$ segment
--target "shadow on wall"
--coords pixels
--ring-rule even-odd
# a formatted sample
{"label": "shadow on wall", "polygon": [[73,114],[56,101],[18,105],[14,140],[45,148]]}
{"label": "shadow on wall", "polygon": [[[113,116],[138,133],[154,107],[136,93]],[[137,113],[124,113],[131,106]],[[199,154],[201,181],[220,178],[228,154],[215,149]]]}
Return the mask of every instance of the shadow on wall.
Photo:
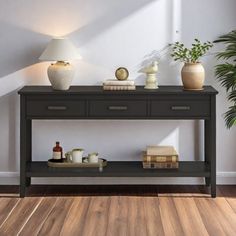
{"label": "shadow on wall", "polygon": [[[9,154],[8,165],[11,169],[15,170],[18,169],[18,161],[16,160],[19,160],[19,152],[17,147],[19,147],[19,131],[20,123],[19,114],[20,106],[17,91],[13,91],[12,93],[8,95],[9,97],[10,102],[9,119],[9,142],[8,140],[9,145],[8,150],[9,148]],[[12,167],[12,163],[14,163],[13,165]]]}
{"label": "shadow on wall", "polygon": [[[141,160],[141,154],[143,150],[145,150],[147,145],[173,145],[179,151],[181,160],[198,160],[199,156],[195,156],[194,149],[194,143],[195,139],[193,136],[194,129],[191,125],[194,121],[162,121],[144,120],[140,121],[134,120],[85,120],[75,121],[71,120],[59,121],[46,121],[33,121],[33,128],[34,135],[33,142],[33,156],[34,160],[47,160],[48,156],[56,139],[60,140],[62,146],[65,152],[72,150],[74,148],[85,148],[85,155],[96,150],[101,156],[110,160],[136,161]],[[179,130],[183,130],[182,134]],[[186,135],[188,139],[186,143]],[[51,130],[54,132],[47,132]],[[183,132],[187,130],[189,132]],[[45,140],[45,134],[47,137]]]}
{"label": "shadow on wall", "polygon": [[[129,16],[151,2],[156,1],[154,0],[138,0],[140,1],[134,0],[128,0],[124,1],[114,1],[108,9],[98,18],[86,25],[73,32],[69,35],[72,38],[76,38],[76,40],[78,40],[80,46],[82,46],[92,40],[100,34],[112,27],[120,21]],[[107,0],[103,1],[105,3],[106,1]]]}
{"label": "shadow on wall", "polygon": [[0,47],[1,51],[0,64],[0,77],[3,77],[14,72],[38,62],[38,58],[42,52],[46,44],[49,40],[48,36],[38,33],[13,25],[3,21],[1,21],[0,24],[1,31],[4,32],[0,39]]}
{"label": "shadow on wall", "polygon": [[5,170],[11,171],[15,171],[18,169],[19,159],[19,105],[19,101],[17,91],[14,91],[0,98],[0,106],[1,110],[0,123],[1,134],[0,141],[1,158],[0,167],[1,165],[0,171],[7,171]]}
{"label": "shadow on wall", "polygon": [[[16,19],[12,22],[5,19],[0,21],[0,28],[3,33],[0,39],[0,47],[1,51],[0,64],[0,78],[5,76],[37,62],[38,62],[38,58],[44,49],[51,37],[42,33],[42,25],[40,21],[45,23],[45,19],[46,17],[49,25],[45,25],[45,30],[47,27],[47,33],[50,32],[49,26],[51,26],[52,35],[61,19],[60,16],[71,18],[71,23],[75,20],[77,21],[78,19],[73,18],[73,14],[69,14],[68,9],[73,10],[73,3],[76,7],[78,5],[78,1],[72,1],[69,3],[63,1],[62,5],[57,3],[58,16],[54,14],[45,15],[45,13],[39,15],[37,11],[35,12],[36,16],[35,16],[28,12],[31,5],[33,7],[32,2],[28,2],[26,10],[22,9],[22,5],[19,10],[21,13],[18,23]],[[146,0],[112,1],[104,0],[99,2],[99,9],[105,9],[103,13],[98,14],[100,16],[92,22],[75,31],[74,33],[70,35],[72,39],[76,34],[76,41],[78,41],[80,46],[92,39],[105,30],[115,24],[120,20],[136,11],[153,0]],[[48,2],[47,0],[45,7],[51,10],[55,8],[54,2]],[[94,0],[88,0],[86,3],[87,8],[89,7],[93,8]],[[25,25],[20,22],[23,12],[25,15],[24,19]],[[26,12],[32,18],[26,20],[27,17]],[[39,32],[36,33],[37,23],[39,27]],[[64,27],[64,33],[68,32],[65,25]],[[79,6],[77,14],[81,14]],[[49,23],[51,22],[50,16],[54,24]],[[69,23],[69,19],[64,19]],[[70,24],[66,27],[70,28]],[[117,12],[120,14],[113,14]],[[82,4],[81,0],[79,4]],[[70,4],[69,8],[67,4]],[[40,7],[42,7],[41,3]],[[83,12],[81,12],[82,16]]]}
{"label": "shadow on wall", "polygon": [[0,81],[0,98],[3,96],[10,94],[11,92],[16,90],[24,86],[25,85],[49,85],[49,81],[47,75],[47,70],[49,63],[50,62],[40,62],[42,63],[37,63],[20,70],[1,78]]}
{"label": "shadow on wall", "polygon": [[[180,65],[176,63],[175,64],[170,56],[171,52],[170,44],[176,41],[181,40],[182,24],[182,13],[181,15],[183,4],[182,0],[171,0],[166,2],[166,6],[165,11],[166,11],[165,18],[166,33],[165,38],[165,45],[157,45],[157,47],[150,52],[144,55],[143,59],[139,65],[137,65],[137,70],[156,60],[158,61],[158,68],[159,68],[157,76],[159,86],[160,85],[181,85],[180,70]],[[137,79],[137,83],[145,83],[145,75],[140,75]],[[164,26],[162,22],[160,23]]]}
{"label": "shadow on wall", "polygon": [[[173,60],[170,55],[171,51],[170,47],[167,45],[160,50],[154,50],[150,53],[146,54],[143,58],[143,60],[137,67],[138,72],[141,68],[142,68],[150,64],[154,61],[158,61],[158,66],[157,81],[159,86],[162,85],[182,85],[180,75],[180,69],[181,65],[176,63],[173,63]],[[136,78],[136,83],[139,84],[144,84],[145,82],[146,75],[142,74]]]}

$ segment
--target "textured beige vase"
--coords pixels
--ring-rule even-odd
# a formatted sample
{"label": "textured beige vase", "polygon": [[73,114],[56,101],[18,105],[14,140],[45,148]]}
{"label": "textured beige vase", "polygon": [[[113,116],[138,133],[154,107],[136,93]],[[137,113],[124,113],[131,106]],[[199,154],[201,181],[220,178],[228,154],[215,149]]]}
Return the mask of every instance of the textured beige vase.
{"label": "textured beige vase", "polygon": [[185,90],[202,90],[205,78],[205,72],[204,68],[201,63],[185,63],[181,71],[182,80],[183,84]]}

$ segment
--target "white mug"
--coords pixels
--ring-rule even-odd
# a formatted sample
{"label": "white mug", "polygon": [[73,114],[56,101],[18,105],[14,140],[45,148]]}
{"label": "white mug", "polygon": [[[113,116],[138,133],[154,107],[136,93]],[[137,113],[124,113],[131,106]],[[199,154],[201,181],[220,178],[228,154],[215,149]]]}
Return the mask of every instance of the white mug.
{"label": "white mug", "polygon": [[98,163],[98,153],[94,152],[95,153],[91,153],[88,155],[88,159],[89,163]]}
{"label": "white mug", "polygon": [[73,149],[71,153],[72,153],[71,157],[72,155],[72,162],[81,163],[82,163],[82,159],[84,150],[79,148],[77,149]]}

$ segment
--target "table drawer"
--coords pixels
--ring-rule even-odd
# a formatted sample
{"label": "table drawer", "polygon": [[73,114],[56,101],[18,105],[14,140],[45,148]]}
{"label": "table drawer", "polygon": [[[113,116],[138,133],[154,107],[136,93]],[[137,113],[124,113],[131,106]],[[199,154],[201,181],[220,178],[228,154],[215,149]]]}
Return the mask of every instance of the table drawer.
{"label": "table drawer", "polygon": [[187,101],[183,100],[175,100],[171,101],[152,101],[151,104],[151,116],[154,117],[166,117],[175,118],[173,117],[180,118],[206,118],[210,116],[210,104],[208,101],[188,100]]}
{"label": "table drawer", "polygon": [[112,118],[112,117],[116,118],[127,117],[133,118],[142,117],[146,117],[147,115],[147,105],[146,101],[135,100],[131,101],[125,100],[108,100],[110,101],[105,100],[102,100],[98,101],[90,101],[89,112],[89,116],[92,117],[107,117]]}
{"label": "table drawer", "polygon": [[43,117],[55,118],[70,117],[81,117],[85,116],[86,112],[85,111],[85,103],[84,101],[80,101],[66,100],[68,101],[58,100],[51,101],[45,100],[31,100],[27,101],[27,108],[26,106],[27,112],[27,116],[30,117],[34,117],[38,118]]}

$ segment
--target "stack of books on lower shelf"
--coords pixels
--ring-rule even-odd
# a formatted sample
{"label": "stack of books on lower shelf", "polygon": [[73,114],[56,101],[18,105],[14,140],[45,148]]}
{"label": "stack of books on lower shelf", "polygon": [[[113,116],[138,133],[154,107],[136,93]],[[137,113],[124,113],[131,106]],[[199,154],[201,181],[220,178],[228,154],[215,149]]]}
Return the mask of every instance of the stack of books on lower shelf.
{"label": "stack of books on lower shelf", "polygon": [[147,146],[147,150],[143,152],[143,168],[148,169],[177,169],[179,166],[179,160],[178,155],[176,151],[173,146]]}
{"label": "stack of books on lower shelf", "polygon": [[107,80],[103,82],[103,90],[135,90],[136,88],[134,80],[126,80],[122,81],[118,80]]}

